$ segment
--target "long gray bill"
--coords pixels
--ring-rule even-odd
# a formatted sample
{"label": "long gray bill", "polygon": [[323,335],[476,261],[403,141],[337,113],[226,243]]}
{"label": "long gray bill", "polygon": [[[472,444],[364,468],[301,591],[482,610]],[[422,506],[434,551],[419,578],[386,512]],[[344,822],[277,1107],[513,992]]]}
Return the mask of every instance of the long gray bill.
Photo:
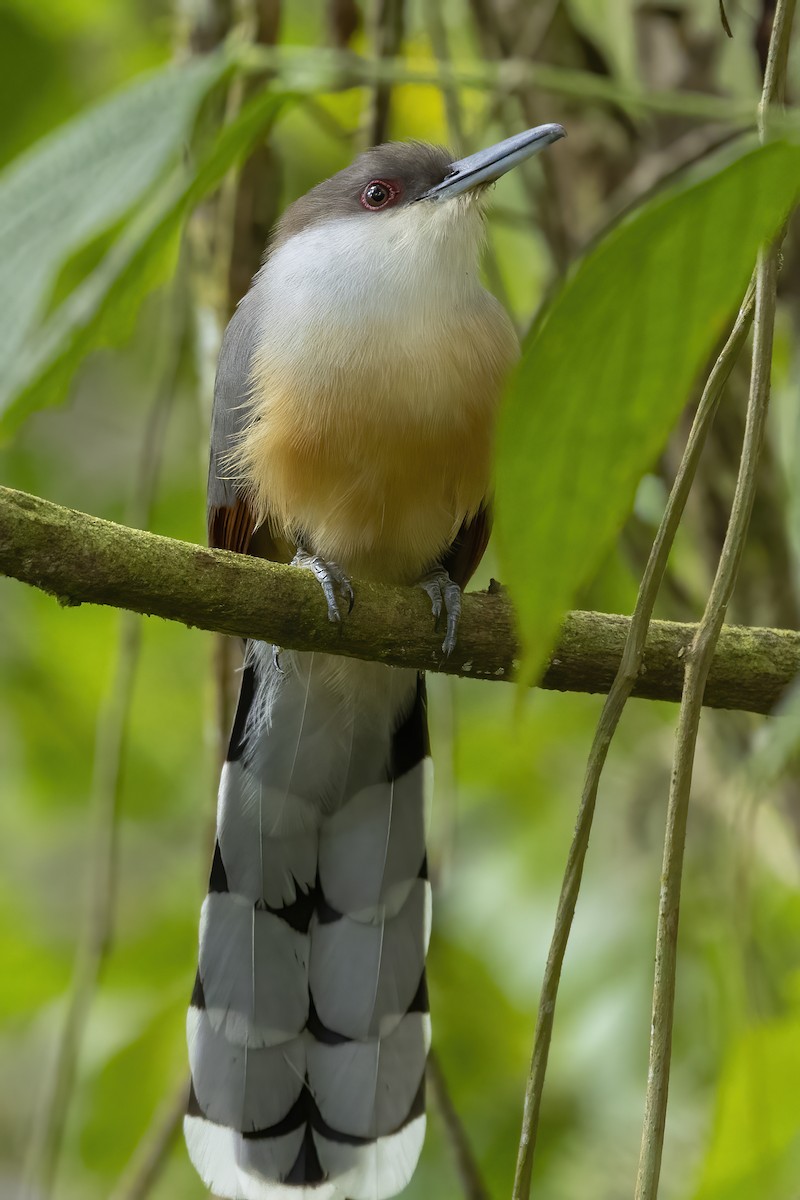
{"label": "long gray bill", "polygon": [[477,186],[494,182],[509,170],[554,142],[566,136],[563,126],[553,123],[535,127],[453,163],[448,174],[442,182],[431,188],[419,198],[439,200],[452,197],[472,189]]}

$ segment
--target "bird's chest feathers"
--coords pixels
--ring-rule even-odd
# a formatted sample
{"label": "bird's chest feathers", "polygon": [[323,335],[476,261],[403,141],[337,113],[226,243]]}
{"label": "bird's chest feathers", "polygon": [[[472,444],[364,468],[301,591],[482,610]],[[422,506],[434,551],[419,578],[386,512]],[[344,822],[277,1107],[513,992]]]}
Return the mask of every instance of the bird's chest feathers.
{"label": "bird's chest feathers", "polygon": [[482,289],[428,270],[415,280],[401,253],[374,256],[371,271],[357,271],[355,262],[320,245],[317,266],[306,252],[303,263],[283,263],[283,287],[277,270],[268,282],[270,321],[253,365],[251,419],[238,457],[261,514],[283,531],[302,531],[319,552],[376,577],[413,577],[439,556],[465,519],[477,511],[489,488],[494,415],[503,377],[516,352],[516,340],[504,313]]}

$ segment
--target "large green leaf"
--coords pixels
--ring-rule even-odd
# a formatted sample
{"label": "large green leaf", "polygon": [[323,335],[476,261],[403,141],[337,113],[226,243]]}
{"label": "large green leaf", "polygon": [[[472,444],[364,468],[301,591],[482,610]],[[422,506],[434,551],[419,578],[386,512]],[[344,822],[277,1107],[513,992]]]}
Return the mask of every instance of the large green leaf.
{"label": "large green leaf", "polygon": [[176,240],[186,215],[196,203],[216,187],[229,168],[246,156],[270,125],[284,99],[265,91],[249,102],[234,121],[220,131],[205,155],[181,165],[149,196],[112,243],[99,265],[74,289],[36,331],[36,339],[23,351],[13,373],[0,382],[0,433],[11,431],[30,411],[65,398],[72,374],[86,355],[96,347],[120,341],[128,334],[143,297],[166,276],[173,264]]}
{"label": "large green leaf", "polygon": [[657,456],[687,399],[693,382],[745,288],[760,243],[774,233],[800,190],[800,147],[777,143],[747,152],[709,177],[647,203],[591,251],[563,286],[525,350],[501,416],[498,453],[498,546],[504,573],[517,609],[524,658],[521,677],[532,682],[552,645],[560,621],[578,589],[595,572],[630,508],[638,481]]}
{"label": "large green leaf", "polygon": [[56,277],[66,259],[131,209],[177,156],[188,135],[202,99],[226,68],[224,59],[216,57],[153,73],[55,131],[0,175],[0,379],[14,368],[43,308]]}

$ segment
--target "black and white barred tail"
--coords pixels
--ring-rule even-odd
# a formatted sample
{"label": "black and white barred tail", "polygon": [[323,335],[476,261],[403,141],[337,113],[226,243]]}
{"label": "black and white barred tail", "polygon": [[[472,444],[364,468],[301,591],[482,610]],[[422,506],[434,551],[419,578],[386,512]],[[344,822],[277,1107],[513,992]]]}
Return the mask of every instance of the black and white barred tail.
{"label": "black and white barred tail", "polygon": [[307,654],[281,654],[278,665],[269,646],[250,646],[228,757],[220,785],[216,844],[209,889],[201,914],[199,967],[187,1023],[192,1090],[184,1127],[189,1155],[208,1188],[228,1200],[381,1200],[402,1191],[414,1171],[424,1139],[424,1077],[430,1032],[424,965],[430,931],[430,895],[424,845],[424,791],[429,762],[424,681],[414,673]]}

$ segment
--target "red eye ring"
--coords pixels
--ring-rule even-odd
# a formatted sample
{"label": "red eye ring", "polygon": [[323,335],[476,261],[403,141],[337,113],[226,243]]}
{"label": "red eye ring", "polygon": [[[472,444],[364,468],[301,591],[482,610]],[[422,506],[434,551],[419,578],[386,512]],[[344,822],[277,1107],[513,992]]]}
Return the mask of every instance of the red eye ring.
{"label": "red eye ring", "polygon": [[359,197],[362,207],[369,211],[377,211],[390,205],[396,200],[400,193],[400,189],[396,183],[380,179],[372,179],[363,189]]}

